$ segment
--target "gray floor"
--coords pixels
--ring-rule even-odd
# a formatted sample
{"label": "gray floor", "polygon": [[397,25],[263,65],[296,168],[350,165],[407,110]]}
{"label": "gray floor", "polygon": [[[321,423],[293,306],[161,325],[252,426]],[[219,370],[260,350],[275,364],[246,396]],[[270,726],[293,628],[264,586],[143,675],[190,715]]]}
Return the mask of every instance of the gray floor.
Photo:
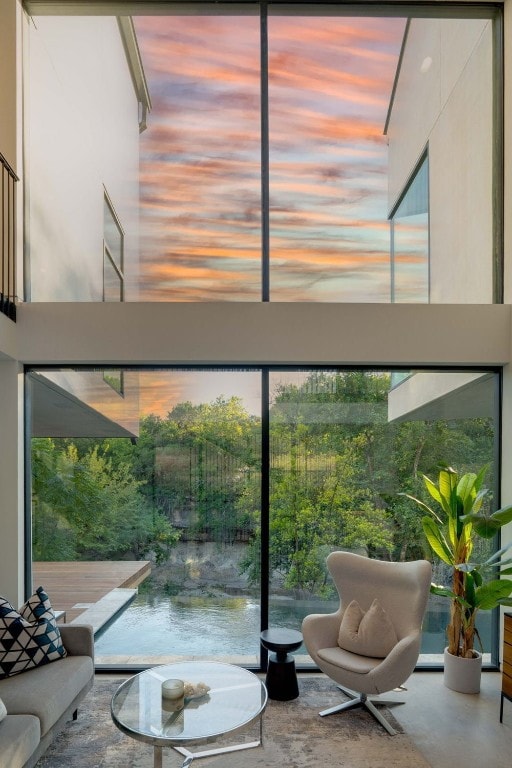
{"label": "gray floor", "polygon": [[393,707],[393,713],[410,738],[433,768],[512,768],[512,702],[504,700],[503,723],[499,722],[501,674],[497,672],[483,672],[480,693],[475,695],[460,694],[447,689],[443,684],[442,673],[420,672],[413,674],[405,685],[407,692],[399,698],[405,699],[405,705]]}
{"label": "gray floor", "polygon": [[512,768],[512,703],[505,699],[503,713],[503,723],[499,723],[501,672],[483,672],[480,693],[475,695],[459,694],[444,687],[442,672],[418,672],[413,674],[405,684],[405,693],[392,692],[385,695],[387,699],[395,698],[406,703],[392,708],[392,712],[408,736],[432,768]]}

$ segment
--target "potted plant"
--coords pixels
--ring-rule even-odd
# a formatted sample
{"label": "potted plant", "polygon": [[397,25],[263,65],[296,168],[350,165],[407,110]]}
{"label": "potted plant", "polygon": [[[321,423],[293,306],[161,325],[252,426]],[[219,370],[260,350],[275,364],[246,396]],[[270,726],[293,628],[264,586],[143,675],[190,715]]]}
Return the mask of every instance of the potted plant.
{"label": "potted plant", "polygon": [[[409,494],[404,494],[428,513],[422,521],[425,536],[434,554],[451,568],[451,586],[431,585],[431,593],[450,599],[450,618],[447,630],[448,645],[445,651],[444,683],[450,688],[463,692],[479,692],[483,646],[475,623],[479,611],[512,605],[512,580],[500,577],[512,574],[512,559],[503,559],[509,547],[505,547],[489,556],[478,557],[475,547],[477,539],[492,539],[503,526],[512,520],[512,505],[491,513],[487,497],[490,490],[482,487],[488,468],[487,464],[477,473],[470,472],[460,476],[455,469],[441,464],[437,485],[424,474],[423,479],[427,492],[436,503],[435,509]],[[474,648],[476,638],[481,651]],[[469,667],[473,670],[469,678]]]}

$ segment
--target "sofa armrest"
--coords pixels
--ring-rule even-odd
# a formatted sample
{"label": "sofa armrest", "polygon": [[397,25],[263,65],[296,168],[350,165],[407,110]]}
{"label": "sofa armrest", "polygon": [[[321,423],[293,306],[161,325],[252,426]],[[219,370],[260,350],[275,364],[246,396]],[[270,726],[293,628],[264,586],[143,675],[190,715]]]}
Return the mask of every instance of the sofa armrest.
{"label": "sofa armrest", "polygon": [[93,628],[91,625],[69,624],[60,624],[59,628],[61,635],[63,644],[68,654],[74,656],[90,656],[94,661],[94,639]]}

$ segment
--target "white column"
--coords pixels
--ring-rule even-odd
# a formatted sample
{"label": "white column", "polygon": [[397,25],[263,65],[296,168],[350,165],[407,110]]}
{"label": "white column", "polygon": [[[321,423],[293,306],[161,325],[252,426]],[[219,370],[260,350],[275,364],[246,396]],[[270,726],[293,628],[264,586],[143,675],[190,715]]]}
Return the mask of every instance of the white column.
{"label": "white column", "polygon": [[5,597],[16,607],[22,603],[24,598],[24,489],[23,420],[23,376],[20,367],[16,361],[0,360],[0,594]]}

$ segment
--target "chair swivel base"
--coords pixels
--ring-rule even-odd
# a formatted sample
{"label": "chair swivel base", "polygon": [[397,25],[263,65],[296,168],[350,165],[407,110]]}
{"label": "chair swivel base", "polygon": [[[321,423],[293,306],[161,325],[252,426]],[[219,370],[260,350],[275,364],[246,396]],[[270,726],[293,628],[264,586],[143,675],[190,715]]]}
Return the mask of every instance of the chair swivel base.
{"label": "chair swivel base", "polygon": [[379,698],[373,699],[369,699],[367,695],[363,693],[356,694],[338,685],[338,688],[346,695],[350,697],[350,701],[336,705],[319,713],[321,717],[345,710],[358,707],[365,707],[372,715],[385,729],[392,736],[398,733],[375,705],[380,705],[391,706],[405,703],[405,702],[392,699],[386,700]]}

